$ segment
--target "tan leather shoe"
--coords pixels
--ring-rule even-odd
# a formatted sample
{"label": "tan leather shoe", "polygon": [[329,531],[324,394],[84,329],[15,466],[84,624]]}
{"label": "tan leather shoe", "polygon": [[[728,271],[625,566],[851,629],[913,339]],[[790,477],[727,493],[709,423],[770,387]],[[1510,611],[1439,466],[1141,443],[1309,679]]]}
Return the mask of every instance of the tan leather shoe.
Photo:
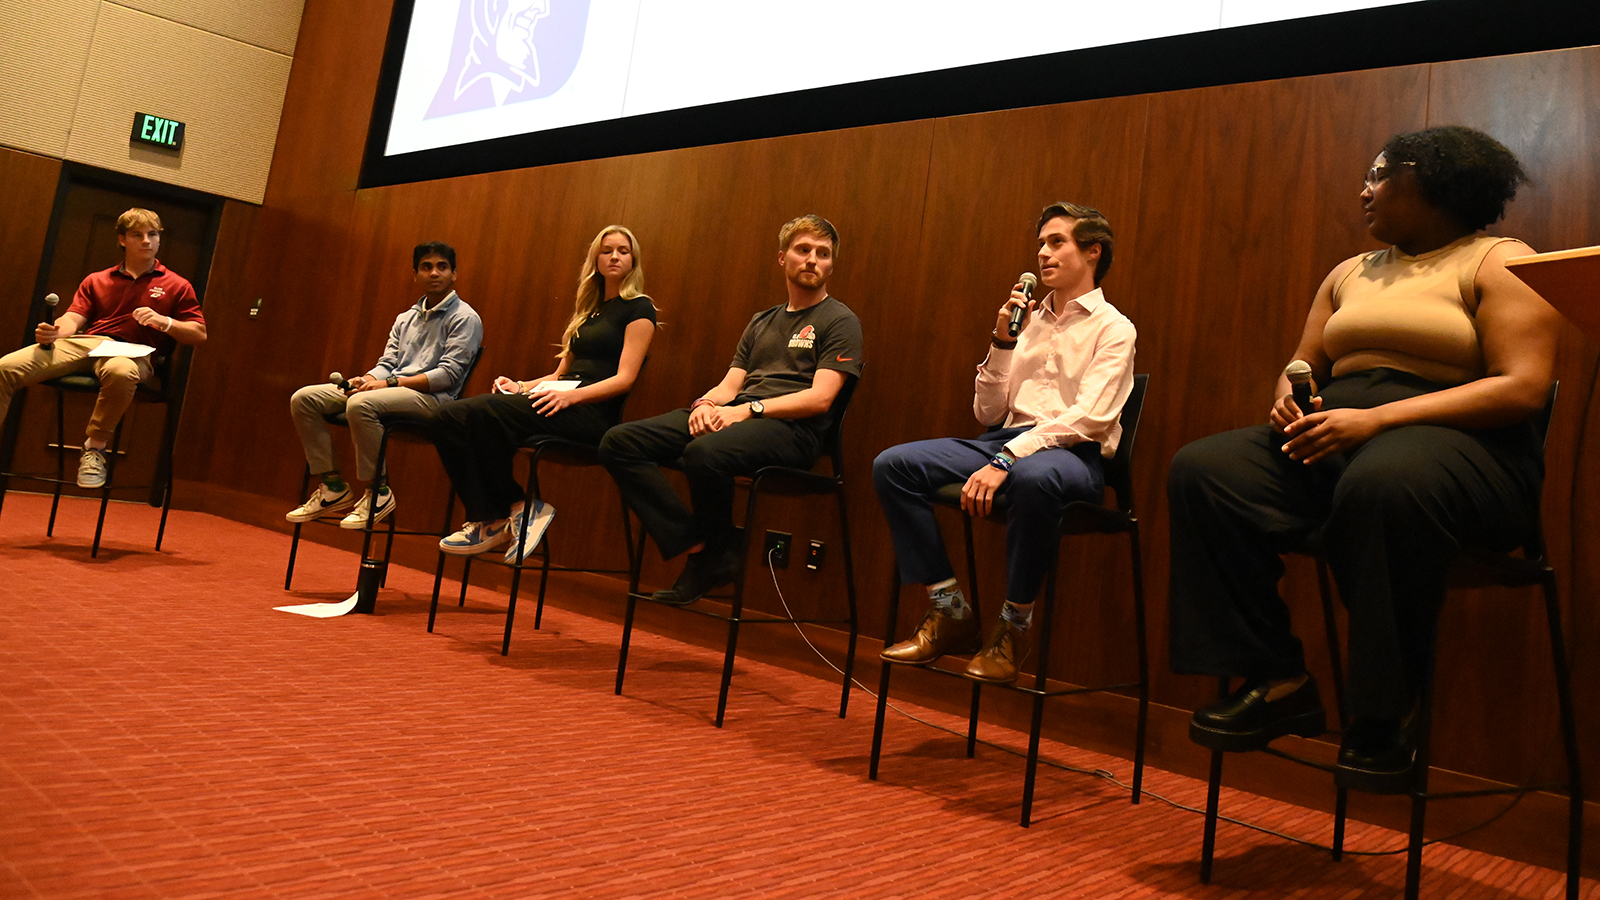
{"label": "tan leather shoe", "polygon": [[969,614],[965,619],[957,620],[939,608],[929,608],[912,638],[881,651],[880,658],[888,662],[918,665],[930,663],[947,653],[968,654],[975,652],[979,647],[980,631],[975,615]]}
{"label": "tan leather shoe", "polygon": [[1018,676],[1020,668],[1026,661],[1031,651],[1027,630],[1012,624],[1002,617],[996,624],[984,646],[972,659],[964,673],[966,677],[987,683],[1006,684],[1014,682]]}

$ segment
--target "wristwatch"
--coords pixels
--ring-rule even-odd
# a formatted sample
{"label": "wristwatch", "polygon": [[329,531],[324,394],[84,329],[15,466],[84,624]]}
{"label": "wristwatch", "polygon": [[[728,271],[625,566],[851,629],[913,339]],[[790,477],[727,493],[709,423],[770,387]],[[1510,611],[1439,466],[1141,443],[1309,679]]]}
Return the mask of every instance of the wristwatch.
{"label": "wristwatch", "polygon": [[399,386],[399,380],[398,376],[391,374],[386,380],[387,386],[393,388]]}
{"label": "wristwatch", "polygon": [[762,418],[764,414],[764,404],[759,400],[751,400],[748,404],[752,418]]}

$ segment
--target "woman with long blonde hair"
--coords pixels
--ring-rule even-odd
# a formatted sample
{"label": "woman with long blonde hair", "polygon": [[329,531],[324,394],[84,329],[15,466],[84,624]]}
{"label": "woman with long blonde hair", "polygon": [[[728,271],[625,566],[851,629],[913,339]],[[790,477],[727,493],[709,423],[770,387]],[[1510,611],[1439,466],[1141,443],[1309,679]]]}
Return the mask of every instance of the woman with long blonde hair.
{"label": "woman with long blonde hair", "polygon": [[505,561],[518,562],[538,540],[518,534],[526,497],[513,475],[512,462],[517,449],[532,436],[550,435],[593,444],[618,421],[624,399],[634,386],[657,326],[654,302],[644,293],[638,241],[628,228],[609,224],[594,237],[582,265],[573,313],[563,333],[556,370],[536,378],[496,377],[492,393],[445,404],[434,413],[432,437],[466,511],[466,524],[457,532],[439,541],[442,552],[470,556],[510,543]]}

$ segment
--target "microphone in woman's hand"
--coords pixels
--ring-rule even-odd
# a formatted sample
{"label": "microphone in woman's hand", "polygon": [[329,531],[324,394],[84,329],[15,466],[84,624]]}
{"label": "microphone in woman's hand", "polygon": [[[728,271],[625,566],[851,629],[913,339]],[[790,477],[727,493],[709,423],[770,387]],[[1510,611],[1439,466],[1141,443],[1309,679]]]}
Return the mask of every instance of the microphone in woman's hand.
{"label": "microphone in woman's hand", "polygon": [[1285,369],[1285,376],[1291,384],[1293,399],[1303,416],[1314,411],[1312,400],[1312,367],[1303,360],[1295,359]]}

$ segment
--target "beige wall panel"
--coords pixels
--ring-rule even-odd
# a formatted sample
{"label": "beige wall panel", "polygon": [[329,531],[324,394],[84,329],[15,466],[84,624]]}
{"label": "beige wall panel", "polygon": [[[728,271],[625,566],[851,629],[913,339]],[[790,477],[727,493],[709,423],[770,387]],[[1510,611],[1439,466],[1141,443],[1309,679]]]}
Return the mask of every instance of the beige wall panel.
{"label": "beige wall panel", "polygon": [[259,47],[288,55],[293,54],[298,33],[304,0],[119,0],[119,5]]}
{"label": "beige wall panel", "polygon": [[[109,3],[101,7],[65,158],[257,204],[263,199],[292,58]],[[140,111],[183,121],[188,126],[181,156],[129,143],[133,114]],[[163,61],[158,77],[130,74],[129,53],[148,53],[158,47]]]}
{"label": "beige wall panel", "polygon": [[0,84],[5,84],[4,101],[0,103],[0,145],[60,158],[65,152],[82,79],[89,55],[100,0],[0,0],[0,20],[6,23],[0,34]]}

